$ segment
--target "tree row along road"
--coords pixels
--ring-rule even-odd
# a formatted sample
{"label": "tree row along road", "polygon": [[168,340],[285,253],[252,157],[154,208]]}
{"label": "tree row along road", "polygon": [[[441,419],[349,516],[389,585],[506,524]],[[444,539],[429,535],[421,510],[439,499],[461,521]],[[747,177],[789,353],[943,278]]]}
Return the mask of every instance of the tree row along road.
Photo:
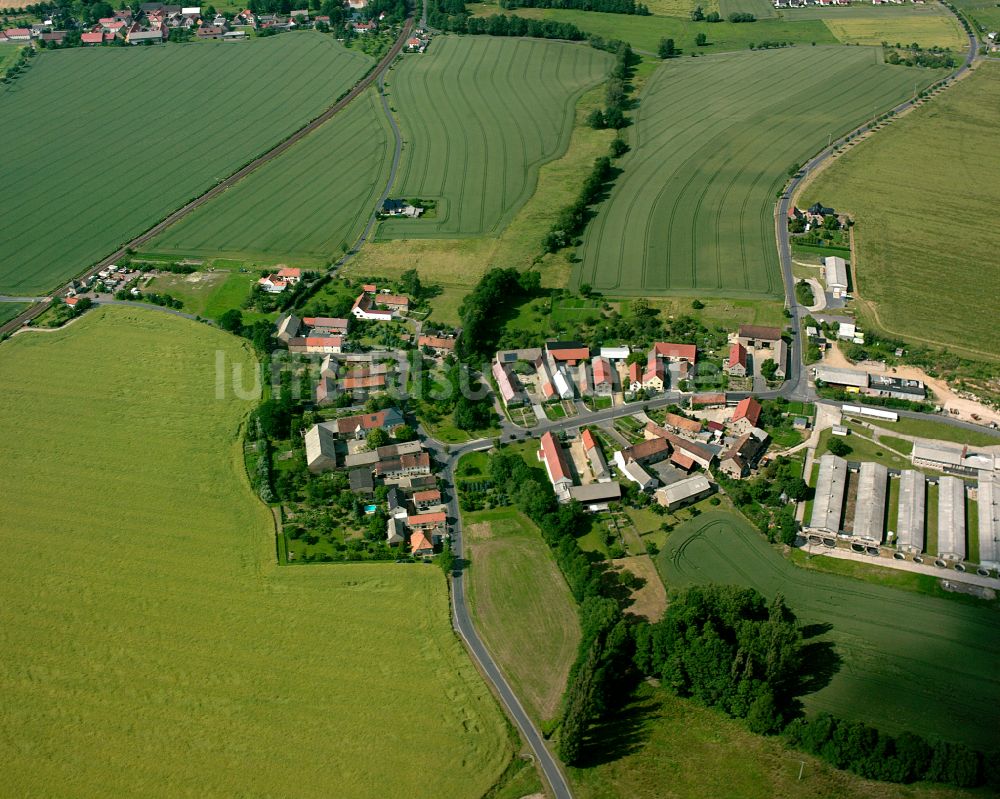
{"label": "tree row along road", "polygon": [[[129,249],[133,250],[146,243],[205,203],[213,199],[255,171],[261,166],[277,157],[329,120],[345,108],[375,82],[388,68],[401,51],[413,29],[414,20],[412,11],[405,21],[401,33],[385,56],[346,94],[321,114],[284,140],[170,215],[154,226],[133,239],[103,259],[76,279],[85,279],[95,274],[125,256]],[[11,332],[42,313],[48,306],[48,302],[40,302],[0,327],[0,335]],[[71,284],[67,284],[61,291],[68,290]]]}
{"label": "tree row along road", "polygon": [[[811,175],[833,157],[837,149],[845,143],[848,137],[862,132],[869,126],[866,122],[843,136],[812,158],[795,175],[776,205],[775,212],[776,241],[784,286],[786,306],[791,314],[792,338],[790,347],[789,372],[780,394],[790,399],[809,400],[816,396],[804,374],[806,367],[802,340],[801,316],[809,311],[798,303],[795,292],[795,280],[792,268],[791,246],[787,220],[787,215],[792,199],[800,188]],[[975,60],[979,45],[974,34],[966,30],[969,45],[965,60],[944,82],[950,84],[970,70]],[[915,96],[887,112],[895,116],[912,108],[917,104],[918,100]]]}

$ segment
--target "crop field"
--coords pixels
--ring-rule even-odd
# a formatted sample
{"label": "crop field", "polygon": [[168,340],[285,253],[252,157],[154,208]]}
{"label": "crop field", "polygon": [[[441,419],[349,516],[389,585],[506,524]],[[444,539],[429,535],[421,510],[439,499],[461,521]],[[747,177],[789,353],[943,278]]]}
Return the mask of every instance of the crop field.
{"label": "crop field", "polygon": [[1000,614],[995,607],[976,607],[821,572],[801,570],[785,559],[740,517],[724,511],[712,511],[687,521],[670,534],[657,562],[668,588],[692,583],[713,582],[752,586],[770,598],[781,592],[804,625],[814,625],[807,642],[834,672],[827,685],[802,698],[807,712],[827,711],[845,718],[863,720],[891,732],[911,731],[961,742],[989,751],[1000,745],[1000,731],[989,709],[1000,700],[1000,675],[994,667],[1000,654]]}
{"label": "crop field", "polygon": [[7,477],[0,498],[3,604],[0,614],[0,731],[4,794],[24,796],[331,796],[353,797],[432,796],[482,797],[505,768],[514,750],[501,712],[451,629],[445,581],[439,568],[385,564],[301,568],[277,567],[271,513],[253,497],[244,473],[240,429],[252,403],[216,393],[216,358],[249,371],[254,359],[237,337],[166,314],[111,308],[91,312],[69,327],[50,334],[21,334],[0,346],[0,371],[5,377],[0,409],[8,421],[0,461]]}
{"label": "crop field", "polygon": [[469,597],[477,627],[492,652],[515,686],[519,697],[536,720],[545,721],[556,717],[570,667],[575,657],[580,635],[576,606],[563,577],[537,527],[514,508],[464,513],[463,522],[467,536],[470,564],[468,575]]}
{"label": "crop field", "polygon": [[372,88],[337,115],[274,160],[164,232],[147,245],[149,251],[190,255],[217,255],[263,259],[305,258],[321,260],[337,256],[354,244],[372,213],[387,181],[391,157],[392,137],[376,91]]}
{"label": "crop field", "polygon": [[752,13],[758,21],[780,16],[770,0],[719,0],[720,13],[723,18],[727,18],[731,13]]}
{"label": "crop field", "polygon": [[16,57],[18,52],[21,48],[21,45],[14,43],[4,43],[0,45],[0,71],[5,70]]}
{"label": "crop field", "polygon": [[[763,19],[752,24],[721,22],[717,23],[693,22],[686,16],[645,16],[551,8],[500,9],[495,4],[469,4],[474,14],[485,15],[502,12],[530,18],[551,20],[575,24],[583,31],[607,38],[627,40],[636,50],[655,55],[661,38],[672,38],[686,60],[692,51],[701,54],[747,50],[750,43],[765,41],[784,41],[800,44],[834,44],[838,41],[821,20],[790,21],[782,18]],[[709,43],[697,48],[694,41],[698,33],[705,33]]]}
{"label": "crop field", "polygon": [[923,47],[941,46],[961,52],[967,48],[968,40],[954,15],[936,2],[923,5],[908,4],[904,6],[888,5],[855,4],[847,7],[815,6],[782,10],[785,20],[822,20],[838,40],[848,44],[879,45],[883,42],[907,45],[915,42]]}
{"label": "crop field", "polygon": [[[0,141],[4,142],[4,190],[0,195],[0,249],[5,253],[0,269],[0,292],[27,294],[51,289],[80,272],[314,118],[354,84],[373,63],[367,56],[346,50],[331,37],[310,33],[255,39],[240,44],[210,43],[124,48],[76,48],[39,54],[26,74],[0,91]],[[199,89],[207,85],[221,87],[217,92]],[[52,108],[59,108],[58,121],[52,118]]]}
{"label": "crop field", "polygon": [[715,11],[719,11],[719,0],[651,0],[645,4],[650,10],[651,14],[659,16],[673,16],[688,19],[696,6],[701,6],[705,14]]}
{"label": "crop field", "polygon": [[[633,149],[621,160],[622,173],[587,230],[572,284],[590,283],[596,290],[621,294],[673,293],[772,298],[782,292],[774,233],[774,195],[787,178],[789,167],[805,160],[835,136],[907,97],[916,81],[927,82],[938,73],[884,65],[879,48],[796,48],[761,52],[749,52],[706,59],[681,59],[664,63],[647,84],[629,136]],[[785,81],[782,76],[795,73],[796,81]]]}
{"label": "crop field", "polygon": [[[996,358],[995,340],[1000,331],[1000,290],[996,254],[1000,248],[1000,232],[991,210],[1000,202],[1000,162],[996,157],[996,109],[1000,103],[1000,64],[987,62],[934,100],[897,121],[837,159],[804,192],[801,200],[821,198],[824,203],[848,212],[855,220],[856,271],[865,319],[894,335],[945,346],[976,357]],[[915,171],[912,156],[916,148],[932,148],[938,155]],[[970,190],[975,192],[976,202],[969,202]]]}
{"label": "crop field", "polygon": [[423,56],[405,58],[390,76],[389,99],[398,117],[405,141],[399,173],[392,196],[437,200],[436,217],[420,220],[387,220],[379,225],[378,238],[430,238],[493,235],[501,231],[534,191],[540,165],[561,155],[568,145],[577,100],[583,91],[603,80],[611,67],[611,56],[584,45],[529,39],[444,36]]}

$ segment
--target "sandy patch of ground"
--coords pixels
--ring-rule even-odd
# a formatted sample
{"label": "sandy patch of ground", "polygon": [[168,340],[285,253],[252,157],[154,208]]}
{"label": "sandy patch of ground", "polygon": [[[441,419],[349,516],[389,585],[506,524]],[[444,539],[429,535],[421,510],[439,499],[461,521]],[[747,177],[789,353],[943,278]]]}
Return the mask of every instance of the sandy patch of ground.
{"label": "sandy patch of ground", "polygon": [[658,621],[663,615],[667,606],[666,590],[650,556],[646,555],[640,555],[612,560],[613,565],[617,568],[625,568],[638,577],[645,580],[645,585],[632,593],[633,604],[628,608],[629,612],[646,618],[651,621]]}
{"label": "sandy patch of ground", "polygon": [[[935,403],[945,409],[951,417],[967,421],[987,425],[993,422],[1000,424],[1000,412],[974,400],[959,395],[952,390],[944,380],[930,377],[922,370],[913,366],[900,366],[887,368],[879,362],[864,362],[853,365],[840,351],[835,343],[826,352],[823,361],[824,365],[837,368],[860,369],[874,373],[883,372],[903,378],[921,380],[927,387]],[[973,414],[980,416],[979,420],[973,419]]]}
{"label": "sandy patch of ground", "polygon": [[489,522],[481,522],[468,525],[466,529],[471,539],[480,540],[488,540],[494,537],[492,528]]}

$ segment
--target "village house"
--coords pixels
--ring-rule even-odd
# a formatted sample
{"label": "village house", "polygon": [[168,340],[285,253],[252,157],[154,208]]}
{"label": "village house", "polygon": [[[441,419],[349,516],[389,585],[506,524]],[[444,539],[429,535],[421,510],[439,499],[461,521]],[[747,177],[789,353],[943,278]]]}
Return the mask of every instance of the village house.
{"label": "village house", "polygon": [[763,431],[755,428],[739,437],[735,442],[719,456],[719,469],[733,479],[741,479],[749,474],[766,447],[767,436]]}
{"label": "village house", "polygon": [[599,482],[606,482],[611,480],[611,475],[610,470],[602,450],[599,444],[589,429],[582,432],[582,444],[594,479]]}
{"label": "village house", "polygon": [[422,348],[426,347],[434,351],[440,355],[445,355],[454,351],[456,343],[455,338],[446,338],[437,336],[421,335],[418,339],[418,347]]}
{"label": "village house", "polygon": [[[380,214],[391,217],[397,217],[418,218],[424,212],[424,208],[415,206],[403,200],[386,199],[381,208]],[[376,29],[375,23],[371,22],[369,23],[353,23],[354,29],[359,32],[368,32]],[[359,26],[371,26],[365,27],[363,31]]]}
{"label": "village house", "polygon": [[582,361],[589,359],[590,355],[589,348],[585,345],[579,342],[567,342],[551,341],[546,343],[545,348],[550,364],[565,364],[572,367]]}
{"label": "village house", "polygon": [[433,555],[433,545],[431,541],[427,536],[423,530],[417,530],[411,535],[410,544],[411,554],[415,557],[420,557]]}
{"label": "village house", "polygon": [[747,363],[748,353],[746,347],[738,342],[735,342],[731,344],[728,358],[725,365],[725,370],[728,375],[736,377],[746,377],[747,373]]}
{"label": "village house", "polygon": [[752,397],[746,397],[737,404],[729,426],[736,434],[741,436],[749,433],[752,429],[757,427],[758,422],[762,409],[760,403]]}
{"label": "village house", "polygon": [[566,502],[570,499],[569,490],[573,485],[573,478],[561,444],[551,431],[548,431],[541,436],[540,447],[537,455],[539,460],[543,462],[548,476],[559,501]]}
{"label": "village house", "polygon": [[347,332],[349,323],[348,319],[325,317],[303,317],[302,324],[311,329],[315,335],[337,335],[344,336]]}
{"label": "village house", "polygon": [[781,329],[774,327],[751,325],[739,325],[736,341],[746,349],[754,348],[771,349],[781,338]]}
{"label": "village house", "polygon": [[436,489],[431,489],[415,492],[411,497],[414,507],[418,513],[426,513],[432,509],[442,506],[442,496],[440,490]]}
{"label": "village house", "polygon": [[398,457],[379,461],[374,468],[375,475],[387,482],[416,475],[429,475],[431,469],[430,456],[425,451],[415,454],[405,454]]}
{"label": "village house", "polygon": [[515,376],[509,371],[505,365],[498,362],[493,362],[492,371],[501,399],[506,407],[523,402],[523,396]]}
{"label": "village house", "polygon": [[610,363],[608,359],[604,357],[595,357],[592,362],[593,390],[596,395],[601,396],[612,396],[614,387],[613,380],[613,371]]}

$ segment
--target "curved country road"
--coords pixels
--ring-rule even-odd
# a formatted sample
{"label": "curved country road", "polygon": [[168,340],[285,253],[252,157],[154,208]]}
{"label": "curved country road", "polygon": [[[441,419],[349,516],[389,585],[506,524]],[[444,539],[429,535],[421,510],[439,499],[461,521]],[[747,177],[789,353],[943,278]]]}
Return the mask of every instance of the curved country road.
{"label": "curved country road", "polygon": [[[806,377],[802,338],[801,317],[808,313],[808,309],[798,303],[795,292],[795,281],[792,269],[791,247],[787,221],[787,216],[792,197],[809,175],[825,164],[848,138],[861,132],[869,126],[867,122],[843,136],[809,160],[796,174],[776,204],[775,215],[776,240],[783,280],[786,306],[791,314],[789,322],[792,329],[788,375],[780,393],[788,399],[807,400],[815,399],[815,392],[810,388]],[[975,35],[966,30],[969,42],[969,49],[963,64],[944,80],[950,84],[969,71],[976,57],[978,45]],[[898,105],[889,112],[895,116],[911,108],[918,102],[913,98]]]}
{"label": "curved country road", "polygon": [[[284,140],[167,217],[94,265],[76,279],[84,279],[100,271],[125,256],[128,250],[133,250],[146,243],[205,203],[213,199],[267,163],[283,153],[345,108],[381,77],[401,51],[413,28],[415,22],[411,13],[405,21],[401,32],[391,48],[367,75],[354,85],[350,91],[321,114]],[[39,303],[0,327],[0,336],[16,329],[45,310],[47,303]],[[70,288],[68,283],[64,290]]]}

